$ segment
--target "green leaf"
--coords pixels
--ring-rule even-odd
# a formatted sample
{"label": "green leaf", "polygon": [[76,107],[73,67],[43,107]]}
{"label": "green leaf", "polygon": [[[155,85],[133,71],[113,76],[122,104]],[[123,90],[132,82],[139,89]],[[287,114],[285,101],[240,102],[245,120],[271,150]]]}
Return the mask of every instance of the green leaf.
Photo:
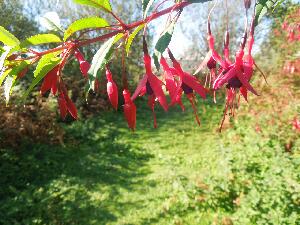
{"label": "green leaf", "polygon": [[64,35],[64,40],[67,40],[70,36],[76,32],[84,29],[95,28],[100,28],[109,26],[108,22],[104,19],[99,17],[90,17],[88,18],[83,18],[76,21],[71,24],[65,32]]}
{"label": "green leaf", "polygon": [[91,65],[90,70],[88,71],[90,82],[90,89],[94,89],[94,84],[93,86],[94,81],[97,77],[97,75],[98,71],[104,69],[105,65],[108,62],[112,55],[113,51],[112,47],[114,43],[117,36],[115,36],[111,38],[104,43],[94,56]]}
{"label": "green leaf", "polygon": [[35,77],[30,86],[26,91],[23,96],[23,100],[25,100],[33,89],[44,77],[44,76],[56,66],[58,65],[61,60],[61,58],[56,56],[61,52],[54,52],[56,53],[51,53],[46,55],[41,58],[34,72],[34,77]]}
{"label": "green leaf", "polygon": [[16,77],[11,76],[7,76],[7,77],[4,83],[4,94],[6,102],[6,104],[8,104],[12,90],[12,86],[13,87],[15,83]]}
{"label": "green leaf", "polygon": [[124,37],[124,34],[122,33],[120,33],[116,35],[114,40],[113,44],[117,43],[120,39]]}
{"label": "green leaf", "polygon": [[64,32],[63,27],[62,29],[61,22],[59,16],[56,12],[46,12],[45,15],[40,18],[40,22],[42,26],[46,28],[47,30],[54,31],[59,31]]}
{"label": "green leaf", "polygon": [[16,76],[16,78],[19,74],[21,72],[27,67],[30,65],[30,61],[28,60],[26,61],[21,61],[20,64],[17,65],[13,67],[9,73],[10,76]]}
{"label": "green leaf", "polygon": [[138,33],[145,25],[146,24],[142,24],[136,28],[129,37],[126,43],[126,48],[125,46],[126,50],[128,56],[129,54],[130,48],[134,39]]}
{"label": "green leaf", "polygon": [[259,0],[256,5],[255,7],[256,12],[255,19],[255,24],[257,25],[261,20],[268,12],[273,10],[278,4],[278,1],[266,0]]}
{"label": "green leaf", "polygon": [[143,10],[144,14],[143,12],[143,17],[146,18],[149,10],[150,8],[153,4],[155,0],[143,0],[142,2],[143,6]]}
{"label": "green leaf", "polygon": [[11,69],[6,69],[8,70],[3,71],[5,70],[0,71],[0,86],[1,86],[3,82],[9,74],[11,71]]}
{"label": "green leaf", "polygon": [[19,64],[14,66],[13,68],[6,71],[1,75],[4,75],[0,77],[0,86],[5,78],[4,87],[4,95],[6,100],[6,104],[8,104],[14,85],[15,86],[19,73],[23,71],[24,69],[30,65],[30,61],[21,61]]}
{"label": "green leaf", "polygon": [[169,25],[162,34],[157,42],[155,46],[154,54],[153,56],[155,65],[158,70],[159,70],[160,66],[159,61],[161,57],[161,56],[167,48],[169,44],[170,44],[174,29],[175,23],[176,22],[173,22],[169,24]]}
{"label": "green leaf", "polygon": [[91,65],[91,67],[88,73],[94,78],[98,77],[97,76],[97,72],[102,69],[104,68],[106,61],[107,56],[113,44],[115,37],[112,37],[104,43],[94,56]]}
{"label": "green leaf", "polygon": [[12,34],[4,28],[5,27],[0,26],[0,42],[1,42],[5,45],[13,47],[19,44],[20,43],[18,39]]}
{"label": "green leaf", "polygon": [[37,34],[39,35],[35,35],[28,38],[24,41],[21,42],[20,45],[17,46],[12,49],[11,52],[17,51],[23,48],[25,48],[29,46],[34,46],[43,44],[54,43],[58,43],[63,41],[57,35],[53,34]]}
{"label": "green leaf", "polygon": [[2,53],[0,57],[0,71],[2,71],[5,61],[6,58],[10,52],[11,51],[11,47],[9,47],[5,46],[4,49],[5,47],[5,52]]}
{"label": "green leaf", "polygon": [[110,6],[110,1],[108,0],[73,0],[75,3],[85,5],[91,6],[97,8],[104,9],[104,11],[112,11],[111,4]]}

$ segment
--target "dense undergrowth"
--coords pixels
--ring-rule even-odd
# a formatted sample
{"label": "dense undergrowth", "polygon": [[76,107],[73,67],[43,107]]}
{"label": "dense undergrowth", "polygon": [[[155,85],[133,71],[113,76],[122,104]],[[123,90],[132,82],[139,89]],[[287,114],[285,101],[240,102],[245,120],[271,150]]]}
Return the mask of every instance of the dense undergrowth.
{"label": "dense undergrowth", "polygon": [[[247,105],[243,100],[235,121],[226,122],[225,130],[220,134],[216,132],[223,108],[223,101],[219,100],[217,107],[209,100],[209,104],[198,103],[202,121],[201,128],[196,126],[191,109],[183,114],[178,107],[167,113],[158,110],[158,129],[153,129],[151,113],[146,107],[139,107],[137,132],[133,133],[129,132],[121,112],[109,113],[102,113],[92,119],[84,119],[70,125],[65,125],[65,146],[20,142],[19,151],[0,150],[0,224],[225,224],[300,224],[300,144],[299,133],[292,129],[291,121],[300,111],[299,75],[281,77],[279,75],[269,78],[270,85],[261,84],[258,88],[263,93],[263,97],[252,97]],[[142,101],[137,104],[146,105]]]}

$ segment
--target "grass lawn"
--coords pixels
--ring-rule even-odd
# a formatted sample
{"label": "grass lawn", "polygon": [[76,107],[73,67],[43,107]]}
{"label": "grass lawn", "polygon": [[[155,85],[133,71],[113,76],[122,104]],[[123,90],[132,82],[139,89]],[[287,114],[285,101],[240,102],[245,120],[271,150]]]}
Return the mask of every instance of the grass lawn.
{"label": "grass lawn", "polygon": [[[217,107],[210,102],[204,108],[201,100],[198,104],[202,126],[197,128],[190,106],[185,102],[187,111],[182,113],[179,108],[173,108],[167,113],[157,109],[158,129],[153,129],[151,112],[139,101],[137,131],[133,133],[128,131],[121,112],[104,113],[91,119],[82,120],[66,127],[66,146],[50,146],[25,142],[18,153],[1,149],[0,156],[0,224],[164,224],[242,224],[300,224],[300,146],[299,135],[293,131],[289,122],[295,114],[300,112],[299,100],[297,96],[283,105],[287,106],[279,113],[274,111],[269,102],[259,101],[252,97],[250,105],[242,107],[240,114],[232,124],[230,129],[226,129],[220,134],[216,131],[223,111],[222,100]],[[279,100],[284,101],[284,96],[276,95]],[[293,148],[284,147],[290,143]]]}

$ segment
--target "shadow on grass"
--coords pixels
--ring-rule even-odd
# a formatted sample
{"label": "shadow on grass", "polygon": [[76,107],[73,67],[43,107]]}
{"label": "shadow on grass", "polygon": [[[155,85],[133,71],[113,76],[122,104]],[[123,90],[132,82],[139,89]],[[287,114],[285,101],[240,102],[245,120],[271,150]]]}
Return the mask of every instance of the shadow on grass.
{"label": "shadow on grass", "polygon": [[[179,107],[172,108],[169,112],[165,113],[158,105],[156,109],[160,132],[154,129],[152,114],[145,101],[139,101],[138,106],[138,125],[136,133],[129,132],[121,111],[105,113],[91,119],[82,120],[66,127],[66,147],[56,146],[48,146],[35,143],[27,143],[20,147],[18,153],[7,150],[0,151],[0,224],[106,224],[115,222],[135,209],[144,207],[144,200],[130,198],[124,199],[124,194],[133,192],[142,196],[147,187],[157,186],[157,182],[147,180],[146,176],[151,173],[151,168],[147,164],[154,156],[141,147],[141,140],[159,141],[158,135],[175,130],[189,131],[194,119],[190,106],[186,103],[187,112],[182,113]],[[209,117],[203,114],[202,119],[208,121]],[[154,220],[159,221],[162,217],[158,215]],[[200,111],[203,103],[199,102]],[[188,125],[177,126],[184,123]]]}
{"label": "shadow on grass", "polygon": [[[69,135],[74,139],[74,143],[65,148],[54,146],[49,146],[34,144],[24,144],[18,153],[6,150],[0,151],[0,169],[1,173],[0,180],[0,224],[106,224],[116,220],[117,216],[113,212],[118,211],[119,204],[118,199],[120,190],[125,189],[130,191],[143,182],[143,177],[149,173],[145,164],[152,156],[137,147],[119,141],[122,132],[115,126],[105,126],[105,120],[94,120],[87,123],[78,124],[68,130]],[[132,204],[140,204],[133,202],[122,204],[124,210]]]}

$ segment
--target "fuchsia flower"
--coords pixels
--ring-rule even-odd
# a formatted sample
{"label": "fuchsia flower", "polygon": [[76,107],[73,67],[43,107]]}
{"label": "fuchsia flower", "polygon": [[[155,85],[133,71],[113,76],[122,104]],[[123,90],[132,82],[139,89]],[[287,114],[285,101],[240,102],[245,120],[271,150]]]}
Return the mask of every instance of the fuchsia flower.
{"label": "fuchsia flower", "polygon": [[300,132],[300,122],[297,117],[295,117],[292,122],[293,129],[294,129],[299,132]]}
{"label": "fuchsia flower", "polygon": [[181,108],[183,112],[185,109],[181,99],[182,93],[182,89],[177,94],[176,91],[178,86],[178,82],[175,80],[174,76],[176,75],[176,71],[175,68],[171,68],[167,63],[166,59],[162,56],[160,60],[160,63],[163,68],[164,72],[164,76],[166,83],[166,89],[169,93],[171,100],[174,99],[176,99],[175,100],[174,104],[178,104]]}
{"label": "fuchsia flower", "polygon": [[126,121],[127,119],[128,127],[134,131],[136,127],[136,107],[132,100],[131,101],[130,92],[126,89],[125,88],[123,92],[124,102],[125,102],[123,106],[124,108],[124,114]]}
{"label": "fuchsia flower", "polygon": [[195,98],[194,91],[197,93],[204,99],[206,98],[206,94],[207,90],[197,81],[196,77],[193,76],[183,71],[181,66],[175,58],[170,50],[171,49],[168,49],[168,53],[170,58],[172,62],[177,75],[179,79],[175,94],[171,100],[171,105],[175,104],[177,100],[178,97],[181,97],[182,91],[184,92],[191,104],[194,111],[195,117],[198,124],[199,125],[200,125],[200,121],[195,104]]}
{"label": "fuchsia flower", "polygon": [[136,97],[140,95],[144,88],[145,90],[146,88],[146,93],[148,96],[148,104],[152,111],[154,119],[154,127],[156,127],[156,118],[154,110],[155,103],[157,99],[160,104],[166,112],[168,110],[168,106],[166,98],[162,88],[163,83],[153,74],[151,64],[151,58],[148,53],[147,43],[146,42],[145,37],[143,40],[144,59],[145,69],[146,69],[146,73],[142,79],[140,81],[132,97],[131,96],[132,101],[136,99]]}
{"label": "fuchsia flower", "polygon": [[65,51],[62,56],[63,60],[62,60],[61,64],[60,64],[56,66],[50,71],[48,73],[44,78],[40,91],[43,96],[47,91],[51,90],[52,94],[55,95],[58,91],[58,102],[60,113],[62,119],[65,119],[68,113],[76,120],[78,119],[77,110],[75,105],[69,97],[67,91],[67,90],[60,75],[61,70],[65,62],[67,56],[69,52]]}
{"label": "fuchsia flower", "polygon": [[56,95],[57,91],[58,74],[59,70],[59,66],[56,66],[49,72],[48,73],[44,78],[43,83],[42,83],[40,91],[43,96],[47,91],[51,90],[52,94],[55,95]]}
{"label": "fuchsia flower", "polygon": [[63,119],[65,119],[68,113],[69,112],[72,117],[76,120],[78,119],[77,110],[75,105],[69,97],[67,93],[67,91],[63,83],[61,81],[59,88],[58,101],[61,117]]}
{"label": "fuchsia flower", "polygon": [[106,67],[106,77],[108,82],[107,83],[107,93],[110,101],[114,109],[117,110],[118,106],[118,89],[116,84],[113,80],[112,78],[112,74],[107,65]]}
{"label": "fuchsia flower", "polygon": [[[213,69],[215,73],[215,71],[217,63],[223,68],[227,67],[226,66],[221,57],[217,52],[215,49],[214,44],[214,38],[212,34],[210,26],[210,23],[209,20],[207,25],[208,31],[208,37],[207,39],[208,43],[209,51],[206,55],[203,61],[199,66],[198,68],[194,74],[196,74],[200,72],[206,65],[210,71],[211,73]],[[210,79],[213,83],[214,80],[212,76],[214,75],[212,74],[210,75]]]}
{"label": "fuchsia flower", "polygon": [[[234,63],[227,67],[222,67],[224,68],[222,72],[215,81],[213,87],[216,90],[223,86],[226,82],[227,84],[227,88],[234,88],[238,89],[242,87],[243,86],[248,90],[252,92],[253,94],[258,95],[258,94],[251,85],[248,80],[252,75],[253,74],[248,72],[254,71],[250,67],[250,70],[244,71],[244,63],[243,59],[244,55],[244,49],[246,41],[244,40],[239,50],[236,54],[235,61]],[[243,39],[246,39],[246,35],[245,33],[245,38]]]}
{"label": "fuchsia flower", "polygon": [[88,72],[90,68],[90,64],[84,59],[84,57],[81,52],[77,49],[76,49],[74,54],[76,58],[80,65],[80,69],[84,77],[87,78]]}

